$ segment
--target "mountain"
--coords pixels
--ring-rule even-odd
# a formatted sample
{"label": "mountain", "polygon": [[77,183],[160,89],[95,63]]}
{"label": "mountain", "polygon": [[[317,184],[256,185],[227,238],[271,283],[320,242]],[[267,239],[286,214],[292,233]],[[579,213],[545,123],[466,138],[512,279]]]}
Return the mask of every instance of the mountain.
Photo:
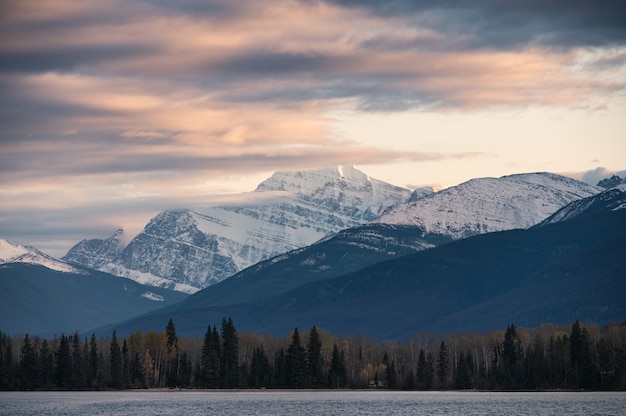
{"label": "mountain", "polygon": [[603,324],[623,319],[626,314],[626,274],[626,209],[589,215],[525,230],[514,230],[485,234],[453,242],[381,263],[338,277],[303,285],[280,295],[253,303],[242,303],[227,305],[202,306],[191,297],[177,304],[132,320],[101,328],[103,334],[115,329],[120,333],[161,328],[172,317],[180,334],[202,336],[208,324],[219,323],[224,316],[231,316],[239,330],[282,335],[295,327],[306,328],[316,325],[335,334],[365,334],[377,339],[401,339],[415,332],[445,333],[467,331],[487,331],[502,328],[512,323],[518,326],[537,326],[543,323],[561,324],[579,320]]}
{"label": "mountain", "polygon": [[74,246],[62,259],[67,262],[77,264],[94,269],[97,269],[111,262],[120,254],[124,247],[122,241],[124,234],[123,229],[118,229],[112,236],[106,239],[99,239],[83,240]]}
{"label": "mountain", "polygon": [[340,276],[386,260],[429,248],[450,241],[448,237],[424,233],[419,227],[382,224],[369,224],[341,231],[335,235],[307,247],[295,250],[258,263],[218,283],[196,293],[187,299],[186,305],[209,306],[256,302],[288,291],[302,285],[312,282]]}
{"label": "mountain", "polygon": [[[442,244],[465,235],[454,233],[447,235],[428,233],[418,225],[397,225],[374,222],[370,224],[342,231],[333,237],[322,240],[308,247],[284,254],[250,267],[217,284],[210,287],[189,298],[187,302],[205,306],[225,305],[242,302],[257,302],[269,296],[285,292],[303,284],[347,274],[382,261]],[[587,189],[588,185],[550,174],[518,175],[527,182],[512,181],[507,178],[499,180],[474,180],[459,186],[460,192],[450,188],[442,203],[437,195],[427,198],[432,192],[424,192],[420,198],[413,198],[418,191],[414,192],[409,204],[399,205],[391,209],[398,212],[418,199],[421,212],[437,211],[444,202],[448,211],[463,212],[463,217],[455,218],[459,223],[476,224],[476,217],[490,218],[499,215],[505,218],[508,213],[492,212],[502,206],[508,206],[510,210],[523,208],[523,201],[544,197],[548,200],[560,200],[565,193],[571,199],[571,189]],[[516,215],[510,215],[511,221],[499,223],[500,227],[508,229],[520,228],[528,224],[515,221]],[[491,208],[485,195],[498,195],[497,206]],[[464,206],[465,201],[480,198],[483,204]],[[536,209],[529,214],[538,219],[541,211]],[[541,185],[537,189],[527,186],[528,182]],[[500,192],[493,191],[488,186],[497,186]],[[531,210],[530,204],[525,204],[527,212]],[[478,209],[474,213],[471,208]],[[457,199],[450,198],[453,194]]]}
{"label": "mountain", "polygon": [[74,267],[67,263],[56,259],[40,251],[33,247],[12,244],[4,239],[0,238],[0,266],[11,263],[22,263],[34,265],[39,265],[55,271],[78,274],[82,274],[86,273],[84,270]]}
{"label": "mountain", "polygon": [[63,332],[68,333],[92,328],[142,314],[181,301],[187,295],[166,289],[143,286],[133,281],[88,269],[73,266],[53,258],[31,247],[12,244],[0,238],[0,330],[5,333],[49,336]]}
{"label": "mountain", "polygon": [[549,173],[531,173],[506,176],[499,178],[484,178],[474,179],[409,203],[393,207],[373,222],[391,224],[414,225],[422,228],[425,232],[446,235],[454,239],[458,239],[490,232],[532,227],[562,207],[573,201],[598,194],[602,189],[573,179]]}
{"label": "mountain", "polygon": [[[106,264],[100,264],[99,250],[103,245],[99,243],[81,242],[62,258],[77,264],[94,264],[100,270],[131,278],[142,283],[175,289],[191,293],[220,281],[253,264],[300,247],[304,247],[339,231],[366,223],[378,217],[388,208],[409,199],[411,191],[372,178],[351,166],[339,166],[311,171],[277,172],[258,186],[255,191],[244,195],[246,199],[244,203],[216,206],[207,206],[161,212],[148,223],[142,232]],[[94,251],[85,250],[93,245]]]}
{"label": "mountain", "polygon": [[626,185],[621,185],[607,190],[599,194],[570,203],[547,218],[536,226],[542,226],[558,222],[570,220],[578,217],[619,210],[626,208]]}
{"label": "mountain", "polygon": [[620,185],[626,184],[626,178],[621,178],[620,176],[614,175],[609,178],[606,178],[598,182],[597,186],[607,189],[613,188]]}

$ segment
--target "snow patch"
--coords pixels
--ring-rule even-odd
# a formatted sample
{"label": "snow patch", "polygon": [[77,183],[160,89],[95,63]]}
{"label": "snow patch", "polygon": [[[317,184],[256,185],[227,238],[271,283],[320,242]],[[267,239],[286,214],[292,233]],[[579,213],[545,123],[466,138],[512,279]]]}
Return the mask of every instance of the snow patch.
{"label": "snow patch", "polygon": [[165,299],[163,296],[156,294],[152,292],[146,292],[141,295],[142,297],[152,301],[162,302],[166,300]]}

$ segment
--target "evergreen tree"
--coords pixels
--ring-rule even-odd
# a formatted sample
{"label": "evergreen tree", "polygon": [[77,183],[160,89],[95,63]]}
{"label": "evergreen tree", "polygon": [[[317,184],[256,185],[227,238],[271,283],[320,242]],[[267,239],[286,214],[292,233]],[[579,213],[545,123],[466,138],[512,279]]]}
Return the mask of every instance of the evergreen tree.
{"label": "evergreen tree", "polygon": [[129,352],[126,339],[123,340],[122,348],[121,353],[122,351],[122,383],[124,388],[128,388],[130,384],[131,377],[130,370],[131,364]]}
{"label": "evergreen tree", "polygon": [[437,363],[437,375],[439,383],[441,387],[446,387],[447,383],[448,371],[448,354],[446,346],[443,340],[440,345],[438,354]]}
{"label": "evergreen tree", "polygon": [[166,384],[169,388],[173,388],[178,385],[179,371],[179,357],[178,338],[176,334],[175,326],[172,319],[170,319],[166,327],[166,336],[167,340],[166,344],[167,350],[166,373],[165,378]]}
{"label": "evergreen tree", "polygon": [[54,380],[54,358],[49,346],[48,342],[45,338],[40,345],[39,356],[39,364],[40,370],[41,384],[42,388],[47,389],[53,388]]}
{"label": "evergreen tree", "polygon": [[221,328],[222,345],[221,352],[221,387],[226,388],[236,388],[239,384],[239,340],[235,326],[231,317],[227,319],[223,318]]}
{"label": "evergreen tree", "polygon": [[72,368],[72,362],[70,350],[69,339],[62,333],[60,340],[55,359],[55,378],[57,387],[61,389],[67,389],[71,388]]}
{"label": "evergreen tree", "polygon": [[186,351],[184,351],[180,354],[179,365],[179,370],[177,384],[181,388],[189,385],[191,381],[192,371],[193,373],[193,367]]}
{"label": "evergreen tree", "polygon": [[144,374],[142,364],[142,360],[139,352],[135,352],[132,359],[131,363],[130,374],[130,381],[132,386],[136,388],[141,387],[145,388],[146,386]]}
{"label": "evergreen tree", "polygon": [[434,359],[432,353],[429,351],[426,357],[425,387],[427,390],[432,389],[433,385],[435,371],[434,368]]}
{"label": "evergreen tree", "polygon": [[87,373],[88,385],[92,388],[99,386],[98,375],[99,371],[98,364],[99,363],[98,356],[98,350],[97,341],[95,336],[92,332],[92,334],[89,345],[89,349],[88,366]]}
{"label": "evergreen tree", "polygon": [[249,387],[256,388],[266,387],[270,385],[271,382],[270,377],[271,372],[269,362],[263,347],[263,346],[254,348],[249,370],[248,381]]}
{"label": "evergreen tree", "polygon": [[331,357],[331,363],[329,373],[329,388],[339,388],[345,386],[346,382],[346,370],[345,355],[342,349],[341,353],[336,344],[334,344]]}
{"label": "evergreen tree", "polygon": [[115,329],[114,329],[110,345],[110,382],[109,384],[111,388],[118,389],[123,389],[123,359]]}
{"label": "evergreen tree", "polygon": [[572,326],[570,337],[570,356],[572,377],[572,381],[576,387],[588,389],[595,388],[597,384],[597,380],[595,368],[595,364],[592,352],[591,343],[588,331],[583,328],[577,320]]}
{"label": "evergreen tree", "polygon": [[297,328],[295,328],[292,336],[292,340],[287,352],[285,360],[286,360],[286,379],[288,388],[304,388],[306,383],[306,363],[305,350],[301,343],[300,335]]}
{"label": "evergreen tree", "polygon": [[306,350],[306,359],[308,382],[309,387],[318,388],[322,387],[324,383],[322,348],[322,342],[315,326],[313,326],[310,332]]}
{"label": "evergreen tree", "polygon": [[23,341],[18,368],[20,373],[20,388],[24,390],[31,390],[39,386],[40,378],[40,374],[37,356],[29,335],[26,334]]}
{"label": "evergreen tree", "polygon": [[521,341],[514,325],[512,324],[507,328],[502,346],[502,369],[504,386],[508,388],[514,388],[520,385],[522,377],[521,376],[521,364],[523,361],[523,350],[521,346]]}
{"label": "evergreen tree", "polygon": [[461,389],[467,389],[472,388],[473,368],[473,364],[471,355],[468,351],[467,354],[461,352],[457,363],[455,377],[455,382],[456,388]]}
{"label": "evergreen tree", "polygon": [[417,387],[419,389],[425,389],[426,387],[427,375],[427,371],[426,354],[423,348],[421,347],[418,355],[417,376],[416,375]]}
{"label": "evergreen tree", "polygon": [[405,379],[404,384],[404,390],[406,390],[410,391],[415,389],[416,385],[416,379],[413,370],[410,370]]}
{"label": "evergreen tree", "polygon": [[285,354],[283,348],[279,348],[281,349],[275,354],[273,367],[274,373],[274,387],[279,388],[287,388],[287,366]]}
{"label": "evergreen tree", "polygon": [[81,389],[85,388],[84,377],[85,372],[84,371],[83,364],[82,349],[80,340],[79,336],[76,331],[72,337],[71,357],[72,363],[71,387],[74,389]]}
{"label": "evergreen tree", "polygon": [[200,372],[198,384],[204,388],[217,388],[220,384],[220,368],[221,354],[220,337],[215,326],[214,325],[212,330],[210,324],[205,333],[201,355]]}

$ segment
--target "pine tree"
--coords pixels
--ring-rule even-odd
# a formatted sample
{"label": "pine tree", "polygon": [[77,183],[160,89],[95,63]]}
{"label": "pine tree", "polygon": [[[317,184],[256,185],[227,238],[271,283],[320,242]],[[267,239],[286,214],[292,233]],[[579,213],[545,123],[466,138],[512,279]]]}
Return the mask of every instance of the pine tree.
{"label": "pine tree", "polygon": [[239,386],[239,341],[236,329],[233,322],[232,317],[227,319],[223,318],[221,329],[222,344],[221,353],[221,386],[224,388],[235,388]]}
{"label": "pine tree", "polygon": [[521,376],[521,364],[523,361],[523,350],[521,346],[521,341],[514,325],[512,324],[507,328],[502,346],[502,365],[504,380],[504,386],[508,388],[515,388],[520,386],[522,377]]}
{"label": "pine tree", "polygon": [[283,348],[279,348],[281,349],[275,354],[273,367],[274,373],[274,387],[279,388],[287,388],[287,367],[285,354]]}
{"label": "pine tree", "polygon": [[320,388],[324,383],[322,348],[322,342],[315,326],[313,326],[310,332],[306,352],[306,359],[308,382],[309,387]]}
{"label": "pine tree", "polygon": [[67,389],[71,388],[72,368],[72,364],[69,341],[70,340],[62,333],[55,359],[55,376],[57,387],[61,389]]}
{"label": "pine tree", "polygon": [[72,361],[72,366],[71,385],[73,389],[81,389],[85,387],[84,377],[85,373],[83,366],[83,361],[81,344],[79,336],[76,331],[72,337],[71,359]]}
{"label": "pine tree", "polygon": [[123,340],[122,348],[121,353],[122,351],[122,383],[124,388],[128,388],[130,384],[130,369],[131,365],[129,352],[126,339]]}
{"label": "pine tree", "polygon": [[92,332],[92,334],[89,345],[88,369],[87,372],[88,385],[92,388],[100,384],[98,378],[99,371],[98,364],[99,363],[98,356],[98,350],[97,341],[95,336]]}
{"label": "pine tree", "polygon": [[167,349],[166,374],[166,385],[171,388],[177,387],[178,383],[179,357],[178,338],[176,334],[175,326],[172,319],[170,319],[166,327],[166,333],[167,341],[166,345]]}
{"label": "pine tree", "polygon": [[286,379],[288,388],[304,388],[306,381],[306,363],[305,350],[301,343],[300,335],[297,328],[295,328],[292,336],[292,340],[287,352],[285,360],[286,360]]}
{"label": "pine tree", "polygon": [[456,388],[461,389],[468,389],[472,387],[473,369],[473,364],[471,355],[468,350],[467,354],[462,351],[459,356],[456,368],[455,378],[455,382]]}
{"label": "pine tree", "polygon": [[342,349],[341,353],[336,344],[334,344],[331,357],[331,363],[329,373],[329,388],[340,388],[344,386],[346,382],[346,371],[345,356]]}
{"label": "pine tree", "polygon": [[426,389],[427,368],[426,359],[426,355],[424,349],[421,347],[418,355],[417,374],[416,378],[417,384],[418,389]]}
{"label": "pine tree", "polygon": [[47,389],[53,388],[54,380],[54,358],[52,352],[46,339],[44,339],[40,345],[39,356],[39,363],[41,380],[41,384],[42,388]]}
{"label": "pine tree", "polygon": [[270,374],[271,374],[269,362],[264,349],[263,346],[254,348],[249,370],[248,381],[249,387],[258,388],[270,386]]}
{"label": "pine tree", "polygon": [[439,383],[441,387],[446,387],[447,383],[448,371],[448,354],[446,346],[444,342],[442,341],[439,349],[437,361],[437,375]]}
{"label": "pine tree", "polygon": [[31,390],[39,386],[40,378],[40,374],[38,362],[34,347],[28,334],[26,334],[23,341],[18,368],[20,373],[20,388],[24,390]]}
{"label": "pine tree", "polygon": [[114,330],[111,341],[110,346],[110,387],[115,389],[119,389],[123,388],[123,362],[122,355],[115,330]]}
{"label": "pine tree", "polygon": [[572,376],[572,380],[575,386],[586,389],[595,388],[597,385],[597,373],[595,369],[596,366],[592,352],[590,338],[587,329],[582,327],[577,320],[572,326],[570,337],[570,356]]}

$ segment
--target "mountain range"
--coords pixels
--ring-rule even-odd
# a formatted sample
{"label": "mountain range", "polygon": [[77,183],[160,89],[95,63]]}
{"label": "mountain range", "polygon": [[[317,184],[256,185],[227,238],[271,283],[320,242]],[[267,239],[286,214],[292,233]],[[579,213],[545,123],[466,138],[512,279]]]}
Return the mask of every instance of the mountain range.
{"label": "mountain range", "polygon": [[185,294],[167,289],[144,286],[131,280],[76,266],[55,259],[41,252],[35,248],[12,244],[0,238],[0,331],[11,334],[19,334],[26,333],[47,336],[85,330],[132,317],[178,302],[185,298]]}
{"label": "mountain range", "polygon": [[[416,331],[438,332],[493,329],[511,324],[528,325],[549,321],[554,323],[589,319],[602,324],[625,314],[622,300],[614,295],[623,289],[624,215],[626,185],[607,190],[547,172],[475,179],[436,193],[424,187],[413,192],[375,180],[352,167],[341,166],[313,171],[277,173],[232,205],[202,206],[161,212],[125,247],[123,230],[106,239],[85,240],[74,246],[60,262],[31,247],[15,246],[0,239],[0,280],[3,296],[3,318],[19,313],[0,326],[37,334],[55,327],[57,332],[99,327],[98,334],[109,334],[115,327],[120,335],[137,330],[161,329],[171,317],[182,335],[202,336],[208,324],[219,323],[224,316],[233,316],[239,329],[282,334],[296,326],[318,326],[342,334],[366,333],[380,339],[398,339]],[[544,296],[545,290],[558,295],[554,300]],[[90,268],[113,271],[117,277]],[[68,318],[75,309],[80,319]]]}
{"label": "mountain range", "polygon": [[[376,223],[417,227],[416,235],[437,236],[434,241],[448,241],[488,232],[531,227],[571,201],[597,194],[602,189],[562,176],[546,173],[512,175],[499,178],[481,178],[435,193],[430,189],[418,189],[413,192],[373,179],[351,166],[339,166],[311,171],[277,172],[246,196],[246,203],[209,207],[199,207],[161,212],[125,247],[121,246],[120,231],[106,240],[84,240],[72,248],[62,259],[68,262],[130,278],[147,285],[166,287],[189,293],[217,283],[254,264],[292,250],[308,246],[341,231],[372,222]],[[426,239],[413,242],[413,251],[433,246],[433,242]],[[371,227],[364,232],[371,233]]]}
{"label": "mountain range", "polygon": [[[626,209],[608,209],[592,211],[578,210],[578,215],[548,222],[543,226],[484,234],[452,242],[405,256],[377,263],[354,272],[301,285],[273,296],[248,297],[245,302],[226,304],[211,301],[207,294],[219,286],[206,288],[175,305],[114,326],[118,333],[133,332],[136,328],[149,329],[162,327],[170,318],[174,320],[180,333],[201,337],[207,325],[219,322],[223,316],[231,316],[241,330],[282,334],[296,327],[318,326],[337,334],[366,334],[379,339],[400,339],[418,331],[438,333],[468,331],[486,331],[505,327],[513,322],[518,326],[534,326],[548,322],[557,324],[571,322],[578,319],[601,323],[622,320],[626,314],[626,276],[624,272],[626,262]],[[625,193],[618,191],[613,197],[623,199]],[[100,329],[101,333],[111,332],[111,326]],[[608,197],[602,194],[589,199],[595,199]]]}
{"label": "mountain range", "polygon": [[389,207],[411,199],[411,191],[372,178],[351,166],[342,165],[312,171],[278,172],[257,186],[254,192],[242,195],[243,203],[218,206],[204,206],[160,212],[124,249],[119,246],[120,239],[86,240],[79,243],[63,257],[65,261],[131,278],[145,284],[170,288],[190,293],[218,282],[255,263],[300,247],[304,247],[334,233],[369,222],[379,216]]}

